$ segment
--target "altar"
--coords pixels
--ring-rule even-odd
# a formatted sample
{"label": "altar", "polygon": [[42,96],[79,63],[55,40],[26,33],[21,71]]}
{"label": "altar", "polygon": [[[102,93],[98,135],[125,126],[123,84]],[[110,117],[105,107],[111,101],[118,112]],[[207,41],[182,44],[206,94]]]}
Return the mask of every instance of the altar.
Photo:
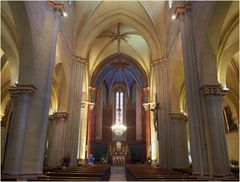
{"label": "altar", "polygon": [[124,166],[129,159],[130,153],[129,154],[129,149],[127,144],[124,144],[119,141],[114,144],[110,144],[109,148],[108,149],[109,158],[110,158],[112,165],[117,166]]}

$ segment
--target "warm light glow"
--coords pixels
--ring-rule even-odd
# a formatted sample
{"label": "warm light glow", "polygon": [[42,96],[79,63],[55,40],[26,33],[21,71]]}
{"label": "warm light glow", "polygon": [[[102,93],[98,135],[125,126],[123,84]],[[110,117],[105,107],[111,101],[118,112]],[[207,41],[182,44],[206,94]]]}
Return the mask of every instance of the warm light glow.
{"label": "warm light glow", "polygon": [[67,14],[64,10],[62,14],[65,18],[67,15]]}
{"label": "warm light glow", "polygon": [[169,0],[169,8],[171,9],[173,4],[173,0]]}
{"label": "warm light glow", "polygon": [[0,48],[0,56],[2,59],[3,54],[4,56],[4,51]]}
{"label": "warm light glow", "polygon": [[176,15],[174,15],[176,14],[172,15],[172,18],[171,16],[172,20],[176,19]]}
{"label": "warm light glow", "polygon": [[53,115],[56,111],[54,109],[50,109],[49,111],[49,115]]}
{"label": "warm light glow", "polygon": [[227,84],[223,84],[222,87],[222,89],[228,91],[230,89],[225,85]]}
{"label": "warm light glow", "polygon": [[126,131],[127,127],[124,125],[120,123],[115,123],[117,124],[114,124],[111,128],[114,133],[119,136],[121,135]]}

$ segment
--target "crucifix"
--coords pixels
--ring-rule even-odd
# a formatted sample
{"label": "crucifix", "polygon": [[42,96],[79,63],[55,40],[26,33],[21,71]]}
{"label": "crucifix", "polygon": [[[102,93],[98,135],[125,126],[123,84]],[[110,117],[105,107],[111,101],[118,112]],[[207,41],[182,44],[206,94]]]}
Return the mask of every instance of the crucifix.
{"label": "crucifix", "polygon": [[[158,130],[158,110],[160,109],[160,105],[157,100],[157,93],[155,99],[156,100],[156,104],[154,108],[150,110],[153,112],[154,116],[154,126],[156,133]],[[158,133],[157,135],[157,140],[158,138]]]}

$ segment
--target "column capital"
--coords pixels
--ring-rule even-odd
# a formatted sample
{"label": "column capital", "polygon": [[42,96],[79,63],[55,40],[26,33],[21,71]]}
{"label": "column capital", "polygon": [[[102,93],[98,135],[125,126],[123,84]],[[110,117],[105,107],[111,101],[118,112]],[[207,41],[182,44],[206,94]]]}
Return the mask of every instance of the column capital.
{"label": "column capital", "polygon": [[94,110],[93,109],[95,105],[95,103],[87,101],[82,101],[81,104],[81,108],[87,108],[88,105],[90,108],[90,110]]}
{"label": "column capital", "polygon": [[151,103],[143,103],[143,108],[144,106],[145,111],[148,111],[150,107]]}
{"label": "column capital", "polygon": [[54,117],[59,118],[68,118],[68,114],[69,116],[68,112],[56,112],[52,115],[54,115]]}
{"label": "column capital", "polygon": [[73,55],[73,59],[77,62],[84,64],[87,64],[87,59],[76,55]]}
{"label": "column capital", "polygon": [[151,61],[150,65],[154,67],[155,66],[160,64],[161,63],[165,62],[166,61],[166,57],[161,57],[163,58],[158,58]]}
{"label": "column capital", "polygon": [[93,109],[95,105],[95,103],[91,102],[88,103],[90,110],[94,110]]}
{"label": "column capital", "polygon": [[69,115],[69,113],[67,112],[56,112],[50,115],[49,116],[50,121],[51,120],[55,120],[56,118],[56,120],[62,118],[67,119]]}
{"label": "column capital", "polygon": [[222,85],[218,84],[219,85],[204,85],[201,87],[200,88],[201,93],[205,96],[206,95],[212,95],[219,96],[223,96],[227,93],[229,89],[228,88],[224,88]]}
{"label": "column capital", "polygon": [[17,83],[16,86],[12,86],[8,89],[10,93],[11,98],[12,97],[15,97],[22,94],[27,94],[25,93],[33,95],[37,90],[37,89],[34,85],[30,84],[23,84]]}
{"label": "column capital", "polygon": [[96,92],[97,89],[94,87],[89,86],[89,92],[93,93],[97,93]]}
{"label": "column capital", "polygon": [[63,2],[52,1],[48,1],[48,5],[52,7],[54,11],[58,11],[59,12],[61,16],[66,16],[65,12],[66,14],[64,4]]}
{"label": "column capital", "polygon": [[149,86],[144,88],[143,87],[144,95],[146,95],[147,96],[149,92],[150,88]]}
{"label": "column capital", "polygon": [[182,120],[187,121],[187,115],[185,115],[185,114],[181,112],[176,112],[178,113],[171,113],[169,114],[171,119],[178,119]]}
{"label": "column capital", "polygon": [[175,17],[173,18],[177,18],[180,14],[183,14],[187,11],[191,9],[192,5],[192,3],[186,2],[188,3],[184,3],[184,5],[180,6],[176,6],[175,9],[173,17],[174,15]]}

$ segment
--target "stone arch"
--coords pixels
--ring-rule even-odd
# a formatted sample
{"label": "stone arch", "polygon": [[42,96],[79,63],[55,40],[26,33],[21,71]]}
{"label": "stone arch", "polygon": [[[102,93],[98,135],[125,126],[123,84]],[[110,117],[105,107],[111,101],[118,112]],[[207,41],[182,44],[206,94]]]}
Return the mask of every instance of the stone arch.
{"label": "stone arch", "polygon": [[120,9],[112,11],[111,11],[99,17],[92,21],[89,21],[89,24],[86,25],[86,30],[92,30],[90,31],[86,31],[81,33],[77,41],[76,50],[77,54],[79,52],[82,57],[86,57],[88,56],[88,52],[92,44],[98,35],[108,27],[118,23],[123,23],[134,28],[135,29],[140,32],[148,44],[150,48],[152,59],[157,59],[155,58],[163,57],[163,51],[160,45],[161,45],[160,41],[154,29],[149,26],[147,28],[148,23],[142,20],[137,19],[137,16],[130,12],[126,10]]}
{"label": "stone arch", "polygon": [[[10,85],[14,85],[17,81],[18,83],[19,71],[19,66],[18,53],[8,42],[4,37],[1,37],[1,47],[4,52],[4,57],[5,55],[6,61],[4,65],[3,64],[3,69],[7,62],[9,63],[10,75]],[[2,77],[4,76],[3,74]]]}
{"label": "stone arch", "polygon": [[125,59],[135,68],[136,68],[139,73],[142,77],[143,83],[143,87],[147,87],[149,82],[148,83],[148,78],[147,74],[138,62],[131,57],[127,55],[123,54],[114,54],[108,57],[100,63],[97,65],[92,74],[90,77],[90,84],[92,88],[93,86],[94,88],[97,77],[100,72],[100,70],[107,64],[111,64],[109,63],[114,62],[114,58],[121,57]]}
{"label": "stone arch", "polygon": [[19,47],[23,46],[24,44],[24,48],[19,49],[19,79],[18,79],[20,83],[26,83],[31,84],[33,81],[34,70],[33,67],[33,50],[32,33],[27,8],[25,2],[14,2],[10,1],[9,4],[13,17],[15,26],[16,28],[17,36],[19,43]]}
{"label": "stone arch", "polygon": [[201,70],[203,78],[203,84],[218,84],[217,71],[217,60],[219,52],[219,47],[221,43],[222,38],[223,30],[222,30],[232,2],[215,2],[209,13],[207,20],[208,23],[206,28],[206,32],[207,33],[203,34],[204,38],[204,43],[202,44],[203,50],[204,51],[201,51],[202,58],[201,59]]}
{"label": "stone arch", "polygon": [[66,87],[66,81],[64,68],[62,63],[61,62],[56,65],[55,64],[53,79],[52,89],[53,89],[55,96],[54,95],[51,94],[51,98],[52,100],[52,96],[54,96],[53,99],[55,99],[57,108],[57,110],[61,111],[65,111],[67,109],[65,108],[64,107],[64,103],[66,99],[67,101],[67,92],[64,91]]}
{"label": "stone arch", "polygon": [[220,83],[225,84],[226,84],[227,69],[231,59],[235,54],[236,53],[239,51],[239,40],[238,40],[236,41],[232,44],[232,45],[225,49],[223,55],[222,53],[222,57],[219,61],[218,70],[218,78]]}

